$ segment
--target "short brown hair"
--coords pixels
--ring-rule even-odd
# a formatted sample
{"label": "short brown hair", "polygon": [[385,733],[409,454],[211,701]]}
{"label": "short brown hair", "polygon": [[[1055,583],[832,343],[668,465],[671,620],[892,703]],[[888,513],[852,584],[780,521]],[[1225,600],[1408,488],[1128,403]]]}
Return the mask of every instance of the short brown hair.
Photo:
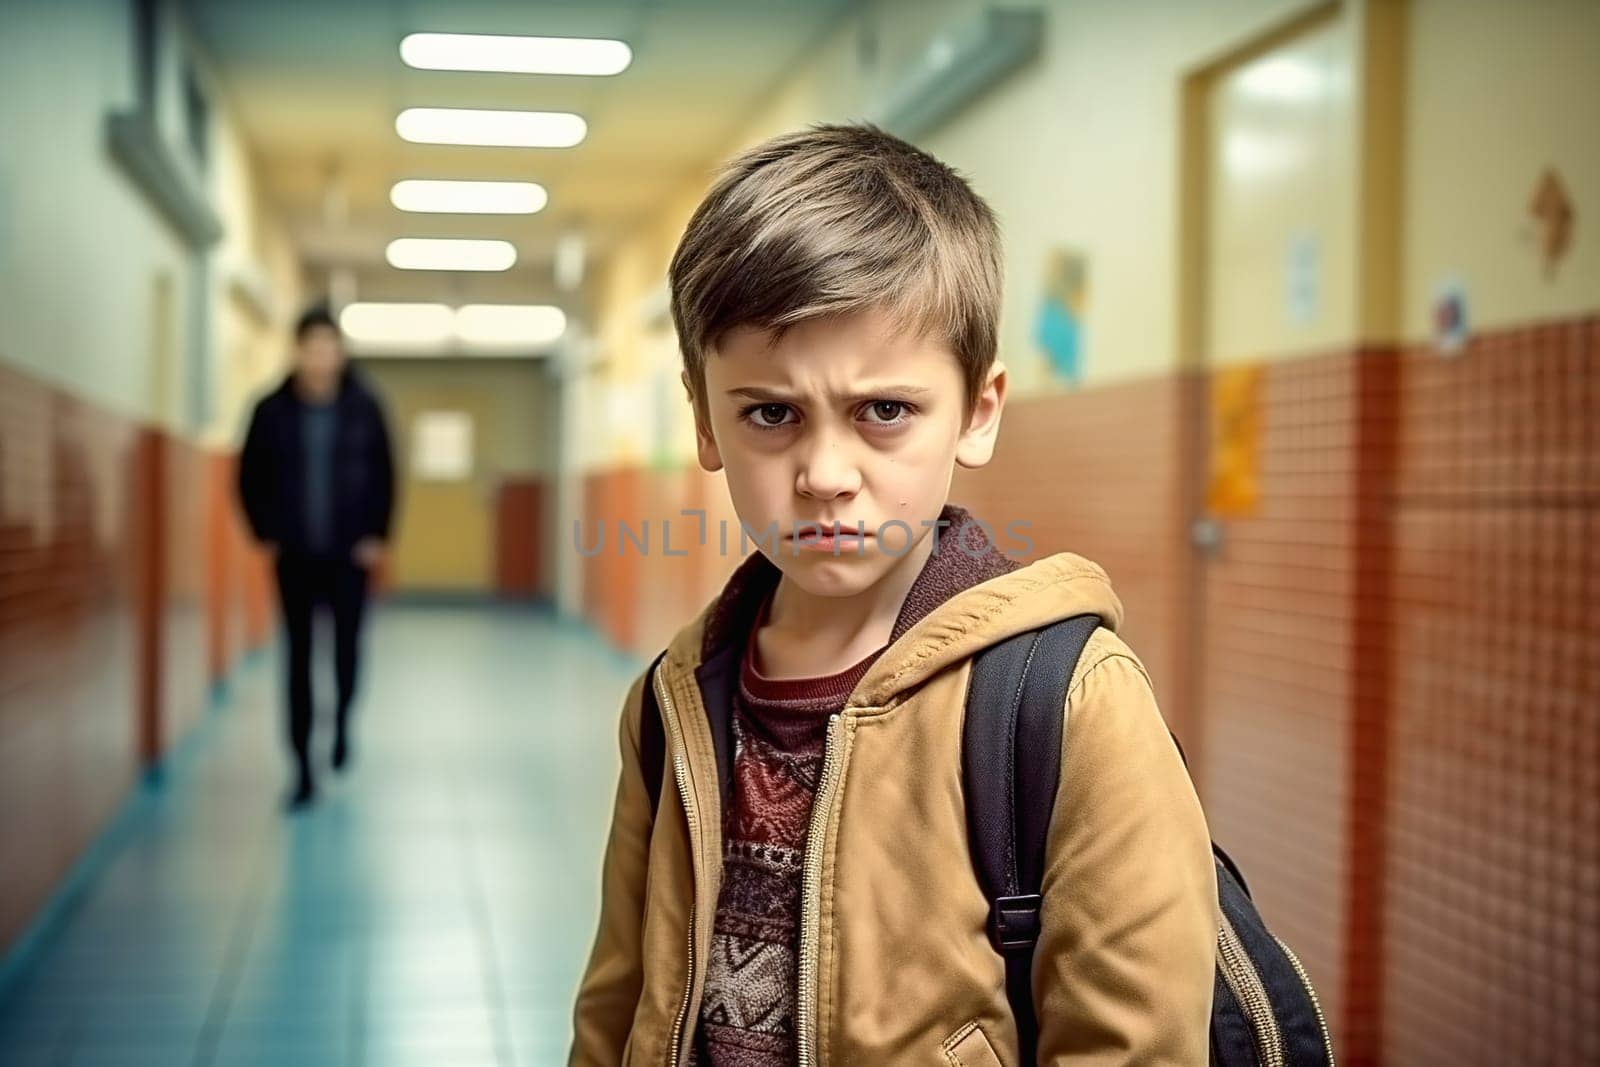
{"label": "short brown hair", "polygon": [[992,211],[959,174],[929,154],[871,125],[820,125],[766,141],[730,161],[692,217],[672,259],[669,274],[672,313],[699,417],[706,418],[704,361],[727,331],[743,325],[781,333],[801,321],[879,308],[891,313],[897,327],[946,340],[962,368],[969,416],[996,354],[1002,271],[999,228]]}

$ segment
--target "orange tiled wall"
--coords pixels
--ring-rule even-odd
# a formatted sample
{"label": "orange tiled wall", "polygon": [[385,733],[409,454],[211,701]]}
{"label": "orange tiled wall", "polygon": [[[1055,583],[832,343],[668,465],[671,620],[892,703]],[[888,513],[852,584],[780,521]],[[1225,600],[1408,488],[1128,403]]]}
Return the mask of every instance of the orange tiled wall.
{"label": "orange tiled wall", "polygon": [[1447,362],[1420,348],[1403,354],[1395,535],[1395,676],[1389,762],[1387,893],[1383,897],[1384,1043],[1389,1063],[1600,1064],[1600,317],[1496,333],[1476,340],[1461,358]]}
{"label": "orange tiled wall", "polygon": [[255,618],[249,642],[265,638],[269,617],[260,566],[217,569],[211,561],[219,539],[243,545],[236,518],[209,514],[224,501],[213,469],[230,461],[76,399],[15,370],[0,365],[0,872],[0,952],[12,942],[124,798],[150,756],[161,757],[203,712],[208,668],[225,667],[247,642],[229,644],[222,661],[213,636],[225,615]]}
{"label": "orange tiled wall", "polygon": [[[1180,541],[1181,468],[1178,463],[1183,381],[1171,378],[1120,384],[1088,392],[1033,398],[1007,405],[993,461],[978,471],[957,470],[951,498],[994,527],[999,547],[1012,552],[1025,547],[1008,529],[1011,522],[1035,544],[1029,560],[1068,550],[1088,557],[1106,568],[1126,612],[1123,634],[1138,651],[1159,691],[1176,701],[1176,680],[1181,670],[1177,632],[1182,589]],[[1181,721],[1174,705],[1165,709]]]}
{"label": "orange tiled wall", "polygon": [[[617,469],[593,473],[586,478],[581,534],[583,548],[592,550],[604,530],[604,550],[585,557],[574,548],[571,530],[560,531],[559,558],[583,567],[583,599],[585,615],[618,646],[643,654],[660,650],[683,623],[701,610],[740,561],[740,530],[721,478],[693,467],[673,470]],[[619,557],[619,519],[632,531]],[[645,536],[648,525],[648,552],[640,551],[635,542]],[[663,528],[670,526],[669,541],[663,540]],[[726,555],[721,551],[724,528],[726,532]],[[682,512],[704,511],[703,517]]]}
{"label": "orange tiled wall", "polygon": [[1216,837],[1241,861],[1266,916],[1304,957],[1337,1019],[1349,841],[1345,835],[1351,695],[1349,673],[1355,560],[1353,512],[1357,441],[1357,360],[1347,352],[1273,364],[1264,371],[1260,454],[1261,504],[1257,516],[1225,523],[1223,548],[1203,563],[1190,558],[1187,500],[1191,441],[1200,439],[1189,420],[1204,410],[1205,376],[1175,376],[1021,401],[1009,407],[994,462],[982,471],[958,473],[954,496],[1000,528],[1015,517],[1027,520],[1039,554],[1071,550],[1104,565],[1126,610],[1123,634],[1148,667],[1164,712],[1188,751]]}
{"label": "orange tiled wall", "polygon": [[[1443,360],[1429,348],[1333,353],[1264,368],[1259,514],[1225,523],[1221,552],[1188,570],[1183,495],[1182,381],[1137,384],[1024,402],[1010,410],[997,462],[956,494],[994,515],[1008,498],[1040,514],[1041,543],[1080,551],[1106,565],[1129,611],[1128,637],[1150,665],[1164,706],[1190,748],[1214,833],[1242,863],[1265,915],[1305,959],[1328,1009],[1346,1063],[1600,1062],[1600,538],[1600,323],[1593,318],[1485,334],[1460,359]],[[1185,640],[1198,650],[1192,708],[1182,688]]]}
{"label": "orange tiled wall", "polygon": [[206,455],[198,449],[168,437],[166,447],[165,593],[163,599],[162,673],[163,735],[169,742],[184,735],[197,722],[206,705],[210,679],[208,619],[206,615],[208,574],[205,511],[208,488]]}
{"label": "orange tiled wall", "polygon": [[236,454],[211,452],[204,457],[204,484],[202,500],[205,554],[205,585],[208,677],[213,683],[223,678],[242,654],[259,648],[269,640],[276,620],[276,593],[270,558],[255,548],[238,506],[235,484],[237,467]]}
{"label": "orange tiled wall", "polygon": [[139,476],[138,429],[128,422],[91,409],[31,379],[0,366],[0,814],[0,945],[9,944],[135,780],[139,762],[135,707],[140,651],[134,607],[138,588],[132,573],[145,504],[132,490]]}
{"label": "orange tiled wall", "polygon": [[1344,1037],[1344,938],[1350,901],[1347,882],[1353,846],[1349,825],[1356,674],[1364,668],[1352,651],[1359,607],[1356,575],[1363,564],[1357,517],[1361,369],[1392,362],[1392,354],[1342,352],[1267,365],[1261,385],[1260,499],[1254,516],[1225,520],[1220,550],[1198,564],[1193,630],[1198,653],[1195,725],[1188,740],[1214,835],[1243,867],[1258,905],[1276,932],[1292,945],[1311,973],[1337,1037]]}
{"label": "orange tiled wall", "polygon": [[619,551],[619,524],[626,523],[637,530],[642,513],[642,486],[646,475],[637,469],[622,469],[593,473],[585,477],[583,515],[580,540],[584,553],[575,560],[583,569],[582,593],[585,613],[617,647],[634,648],[638,614],[637,608],[639,551]]}

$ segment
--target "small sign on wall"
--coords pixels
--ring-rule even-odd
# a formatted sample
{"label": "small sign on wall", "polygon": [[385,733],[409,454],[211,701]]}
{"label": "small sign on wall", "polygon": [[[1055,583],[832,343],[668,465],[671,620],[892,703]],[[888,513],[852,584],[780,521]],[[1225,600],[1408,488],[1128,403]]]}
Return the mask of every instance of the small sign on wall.
{"label": "small sign on wall", "polygon": [[1318,318],[1321,282],[1320,241],[1313,233],[1300,233],[1292,237],[1288,245],[1286,267],[1286,313],[1288,321],[1295,326],[1308,326]]}
{"label": "small sign on wall", "polygon": [[461,481],[470,477],[473,470],[474,423],[470,413],[450,411],[426,411],[418,414],[413,422],[412,441],[412,469],[414,477],[426,481]]}
{"label": "small sign on wall", "polygon": [[1466,289],[1458,279],[1447,279],[1437,285],[1432,310],[1432,327],[1435,349],[1442,356],[1451,357],[1458,356],[1464,350],[1470,334]]}

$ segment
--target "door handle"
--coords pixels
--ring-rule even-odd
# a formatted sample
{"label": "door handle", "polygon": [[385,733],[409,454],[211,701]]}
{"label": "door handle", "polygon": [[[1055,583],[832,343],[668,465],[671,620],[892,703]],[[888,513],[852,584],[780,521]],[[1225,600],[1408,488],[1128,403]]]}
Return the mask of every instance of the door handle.
{"label": "door handle", "polygon": [[1224,540],[1224,528],[1222,522],[1214,517],[1207,515],[1194,520],[1190,528],[1190,542],[1205,555],[1214,556],[1219,553]]}

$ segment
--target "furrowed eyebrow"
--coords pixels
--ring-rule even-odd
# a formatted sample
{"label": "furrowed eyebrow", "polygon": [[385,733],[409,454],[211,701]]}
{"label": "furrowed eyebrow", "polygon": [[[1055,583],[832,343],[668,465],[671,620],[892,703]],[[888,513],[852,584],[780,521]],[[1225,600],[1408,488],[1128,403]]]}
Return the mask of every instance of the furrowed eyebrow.
{"label": "furrowed eyebrow", "polygon": [[[850,394],[839,395],[836,399],[851,403],[882,399],[924,399],[932,395],[933,390],[925,387],[906,384],[897,385],[887,384],[880,387],[873,387]],[[797,399],[794,395],[773,389],[760,387],[737,387],[726,391],[726,395],[762,403],[795,403]]]}

